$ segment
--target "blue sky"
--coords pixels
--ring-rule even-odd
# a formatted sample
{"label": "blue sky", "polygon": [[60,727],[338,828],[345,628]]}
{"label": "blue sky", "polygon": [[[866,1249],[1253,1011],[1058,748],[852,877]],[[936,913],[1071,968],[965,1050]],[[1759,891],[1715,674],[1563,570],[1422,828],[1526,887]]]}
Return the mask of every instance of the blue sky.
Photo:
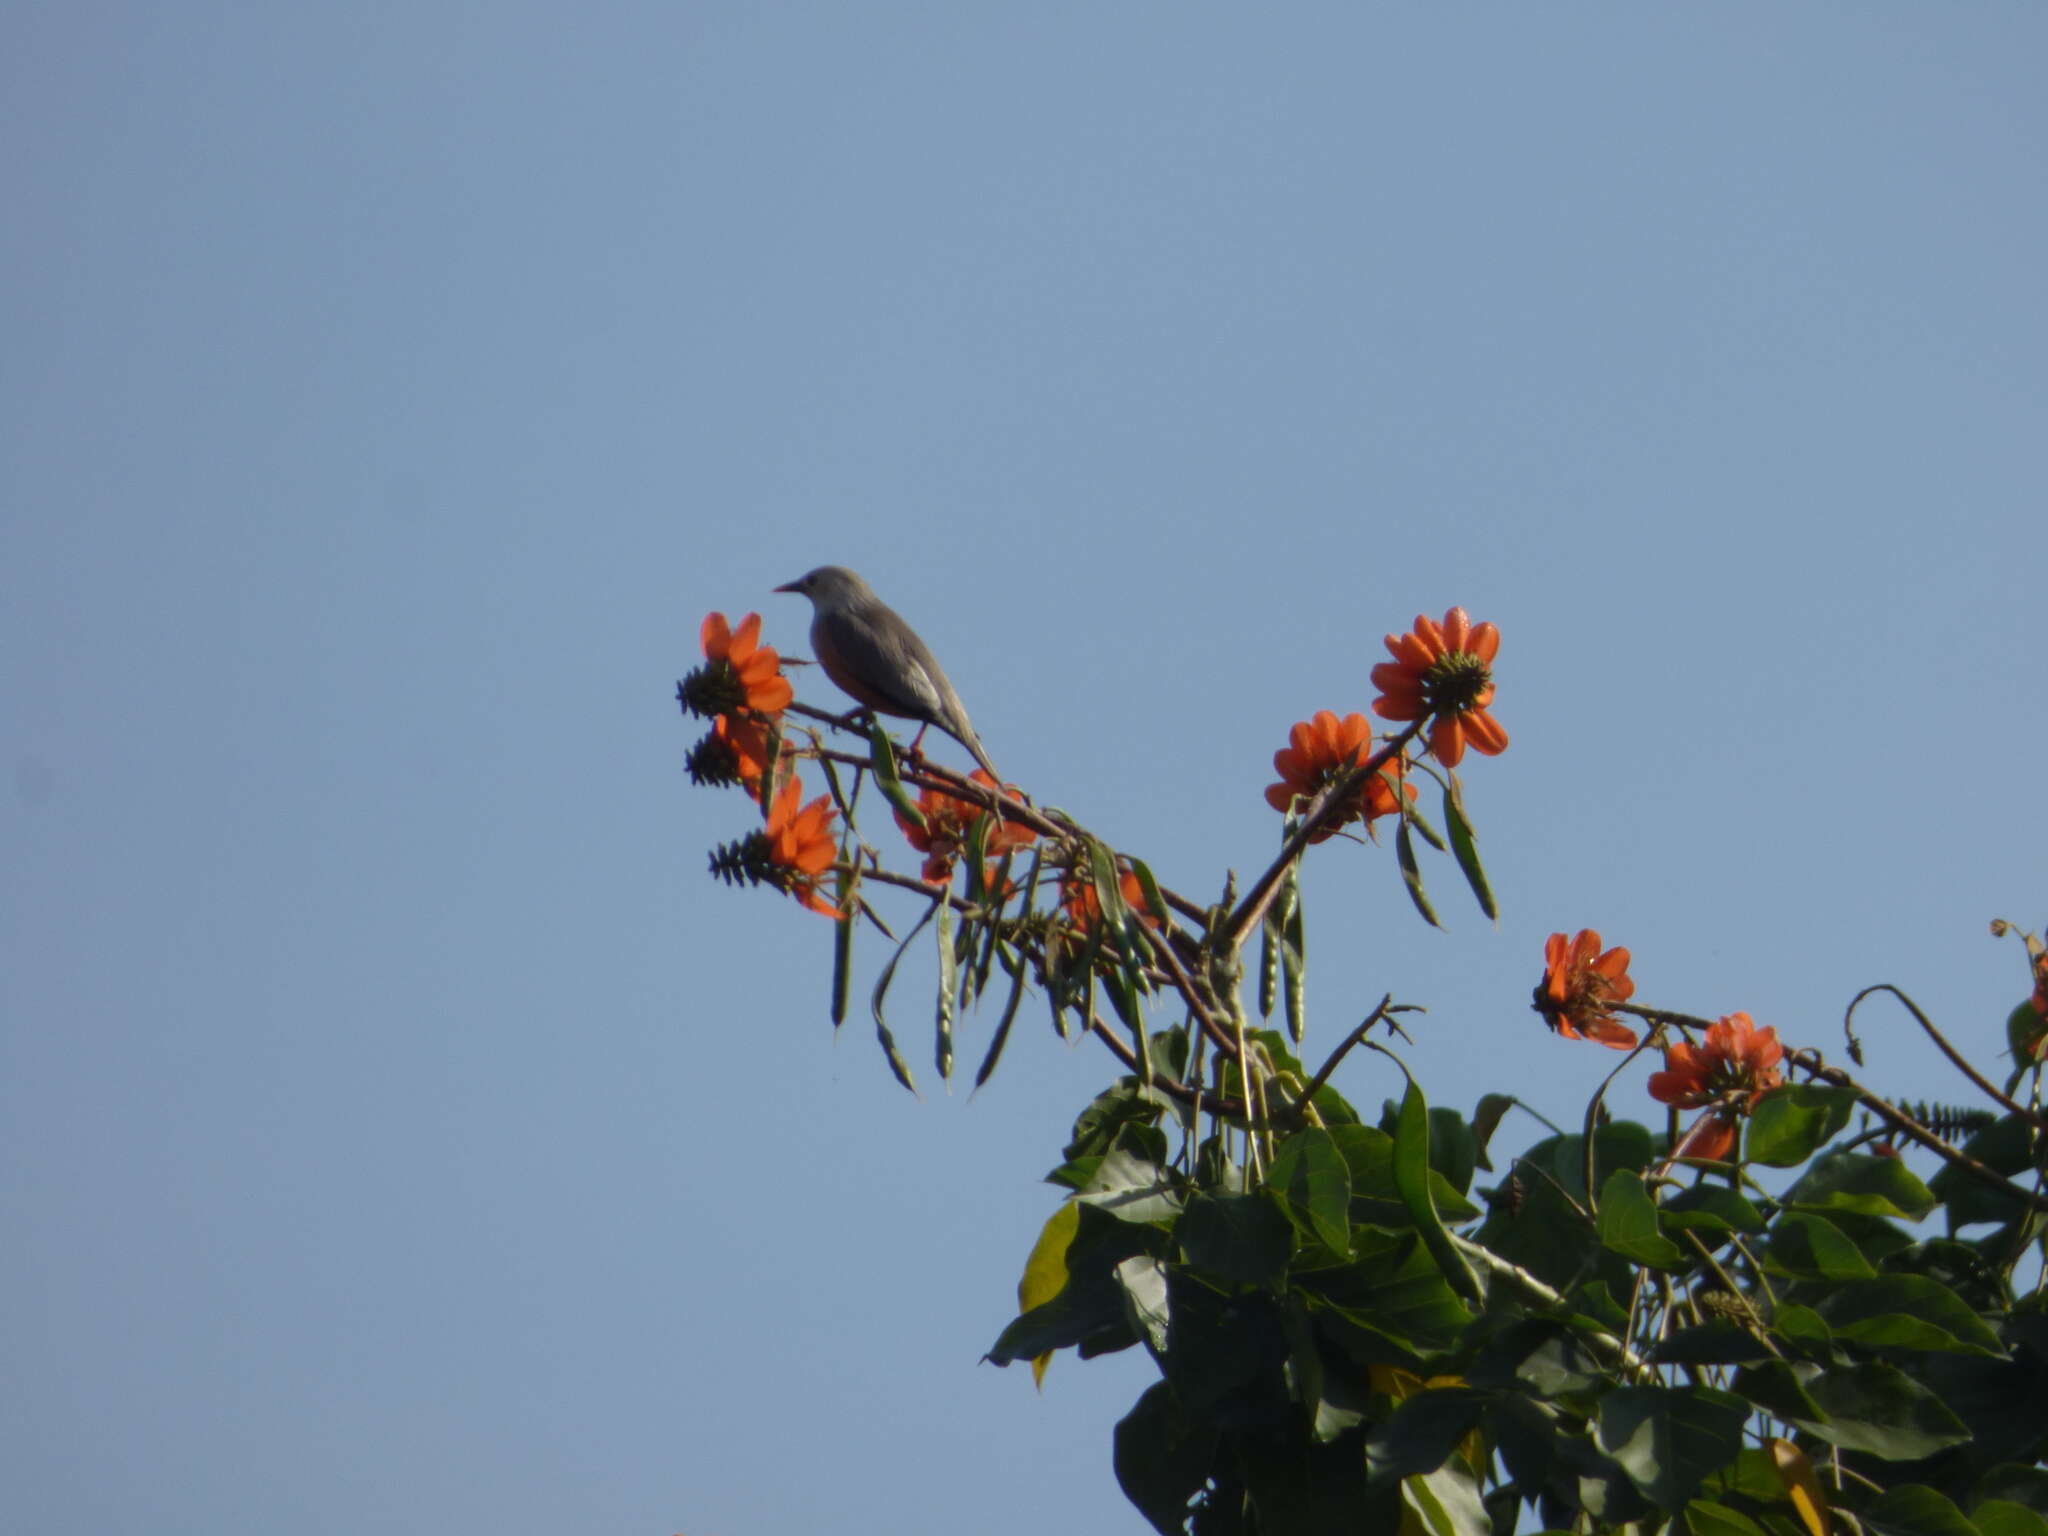
{"label": "blue sky", "polygon": [[[934,643],[1004,771],[1202,897],[1271,856],[1270,755],[1315,708],[1364,709],[1381,635],[1457,602],[1500,625],[1505,755],[1464,773],[1504,919],[1488,925],[1436,865],[1443,934],[1409,913],[1387,851],[1328,845],[1308,870],[1314,1053],[1386,992],[1430,1007],[1410,1058],[1438,1103],[1505,1088],[1572,1115],[1613,1058],[1551,1041],[1525,1009],[1546,932],[1592,924],[1635,951],[1640,1000],[1709,1015],[1738,1008],[1832,1054],[1850,995],[1892,980],[1984,1057],[2026,981],[1987,919],[2043,923],[2042,494],[2048,449],[2048,121],[2037,82],[2048,22],[2035,6],[1590,7],[689,5],[137,6],[17,5],[0,29],[6,220],[0,223],[0,759],[0,1308],[0,1511],[20,1530],[814,1532],[1144,1528],[1113,1486],[1108,1432],[1149,1377],[1142,1358],[1057,1362],[1045,1387],[981,1364],[1053,1192],[1038,1182],[1108,1065],[1030,1021],[981,1095],[896,1089],[862,1025],[828,1028],[829,927],[781,899],[712,884],[704,852],[748,825],[743,801],[688,787],[671,693],[707,609],[766,612],[771,641],[802,654],[807,605],[770,589],[821,562],[854,564]],[[1896,1016],[1867,1015],[1872,1083],[1903,1096],[1962,1096]],[[1363,1105],[1391,1091],[1385,1066],[1354,1061],[1339,1081]],[[905,1047],[926,1062],[913,969],[898,991]]]}

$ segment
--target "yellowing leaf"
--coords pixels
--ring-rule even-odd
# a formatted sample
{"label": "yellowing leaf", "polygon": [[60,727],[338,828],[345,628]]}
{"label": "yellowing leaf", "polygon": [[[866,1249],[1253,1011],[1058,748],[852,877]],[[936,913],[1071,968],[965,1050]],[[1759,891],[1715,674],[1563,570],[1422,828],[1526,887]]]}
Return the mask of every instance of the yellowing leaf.
{"label": "yellowing leaf", "polygon": [[[1019,1312],[1026,1312],[1053,1299],[1065,1288],[1068,1278],[1065,1256],[1077,1233],[1080,1217],[1078,1204],[1071,1200],[1062,1204],[1047,1221],[1028,1258],[1018,1285]],[[1042,1388],[1042,1381],[1053,1354],[1048,1351],[1032,1359],[1034,1384]]]}
{"label": "yellowing leaf", "polygon": [[1829,1526],[1828,1507],[1820,1485],[1807,1456],[1788,1440],[1772,1439],[1768,1445],[1773,1464],[1797,1515],[1809,1536],[1828,1536]]}

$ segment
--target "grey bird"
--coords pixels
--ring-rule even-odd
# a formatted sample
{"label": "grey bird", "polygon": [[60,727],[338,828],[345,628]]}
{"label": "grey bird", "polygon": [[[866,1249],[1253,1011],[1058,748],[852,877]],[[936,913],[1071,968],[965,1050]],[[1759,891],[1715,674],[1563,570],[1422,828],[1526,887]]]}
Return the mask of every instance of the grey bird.
{"label": "grey bird", "polygon": [[815,657],[829,678],[846,693],[872,710],[937,726],[960,742],[993,778],[1000,780],[948,678],[927,645],[894,610],[885,605],[858,573],[828,564],[774,590],[804,595],[815,605],[810,638]]}

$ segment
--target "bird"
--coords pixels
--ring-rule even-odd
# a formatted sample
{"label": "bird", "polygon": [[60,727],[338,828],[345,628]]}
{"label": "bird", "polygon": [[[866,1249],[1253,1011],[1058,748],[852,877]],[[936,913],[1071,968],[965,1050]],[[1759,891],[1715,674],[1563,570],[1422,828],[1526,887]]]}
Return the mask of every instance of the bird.
{"label": "bird", "polygon": [[993,780],[1001,781],[952,685],[928,646],[894,610],[887,606],[856,572],[841,566],[827,564],[773,590],[805,595],[815,608],[809,637],[817,661],[837,687],[871,710],[922,722],[917,741],[921,742],[924,728],[935,724],[965,747]]}

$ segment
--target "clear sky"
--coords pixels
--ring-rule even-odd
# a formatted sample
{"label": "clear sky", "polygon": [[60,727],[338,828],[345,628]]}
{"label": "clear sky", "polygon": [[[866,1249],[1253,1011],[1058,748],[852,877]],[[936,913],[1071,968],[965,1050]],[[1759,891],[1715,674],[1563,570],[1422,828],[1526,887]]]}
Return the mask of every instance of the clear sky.
{"label": "clear sky", "polygon": [[[1150,1376],[1138,1353],[1030,1376],[981,1365],[1053,1192],[1038,1181],[1109,1068],[1030,1014],[988,1090],[908,1097],[888,1079],[864,1022],[828,1029],[829,925],[777,896],[712,884],[705,850],[748,826],[744,801],[688,787],[672,693],[707,609],[767,612],[770,640],[802,655],[808,606],[771,588],[827,560],[855,565],[934,643],[1003,770],[1203,897],[1271,855],[1270,755],[1310,711],[1365,709],[1381,634],[1459,602],[1503,629],[1497,709],[1513,746],[1464,774],[1504,917],[1493,927],[1434,862],[1444,934],[1413,918],[1386,850],[1329,844],[1308,871],[1314,1054],[1385,992],[1430,1007],[1411,1058],[1438,1103],[1508,1088],[1569,1116],[1615,1058],[1549,1038],[1526,1007],[1546,932],[1592,924],[1635,951],[1639,1001],[1708,1014],[1740,1008],[1834,1054],[1847,998],[1893,980],[1986,1056],[2026,979],[1987,919],[2048,920],[2041,615],[2048,428],[2048,14],[2033,4],[1412,7],[1065,4],[26,4],[0,22],[0,1110],[0,1525],[35,1532],[815,1533],[1144,1529],[1112,1482],[1109,1430]],[[1882,1009],[1863,1021],[1875,1086],[1918,1098],[1966,1091]],[[897,992],[904,1045],[930,1079],[917,960]],[[1340,1083],[1363,1106],[1391,1091],[1386,1064],[1356,1060]]]}

